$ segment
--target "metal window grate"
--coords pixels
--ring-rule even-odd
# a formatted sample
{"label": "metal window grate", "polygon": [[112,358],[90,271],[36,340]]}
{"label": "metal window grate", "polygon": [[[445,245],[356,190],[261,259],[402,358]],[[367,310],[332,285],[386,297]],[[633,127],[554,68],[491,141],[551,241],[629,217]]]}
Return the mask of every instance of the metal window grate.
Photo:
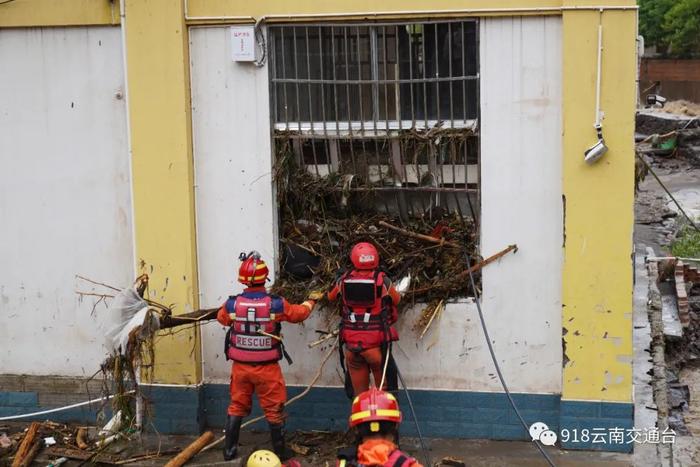
{"label": "metal window grate", "polygon": [[386,192],[379,203],[389,212],[410,216],[440,206],[456,211],[462,216],[469,211],[476,221],[474,205],[478,205],[479,170],[478,117],[478,22],[473,20],[408,23],[336,24],[298,24],[269,26],[271,109],[275,139],[293,139],[294,152],[310,173],[320,176],[342,174],[347,182],[340,190]]}
{"label": "metal window grate", "polygon": [[367,129],[429,128],[439,122],[445,127],[463,127],[472,125],[477,116],[478,65],[477,60],[477,21],[435,23],[366,25],[290,25],[270,27],[272,88],[274,121],[278,130],[327,130],[331,132]]}

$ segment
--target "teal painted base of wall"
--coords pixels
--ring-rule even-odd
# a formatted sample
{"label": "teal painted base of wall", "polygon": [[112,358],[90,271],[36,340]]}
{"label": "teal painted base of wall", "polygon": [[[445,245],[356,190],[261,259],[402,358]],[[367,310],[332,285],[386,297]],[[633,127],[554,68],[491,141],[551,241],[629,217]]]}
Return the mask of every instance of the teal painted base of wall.
{"label": "teal painted base of wall", "polygon": [[[519,423],[504,394],[467,392],[413,390],[411,396],[423,435],[431,437],[499,439],[528,439],[528,433]],[[291,429],[343,431],[347,429],[351,402],[340,388],[314,388],[308,395],[288,408],[288,425]],[[558,426],[559,410],[559,397],[554,395],[515,394],[514,399],[526,420],[542,421],[551,426]],[[204,398],[207,423],[213,426],[223,426],[229,397],[228,386],[220,385],[206,385]],[[416,436],[415,424],[404,394],[399,392],[398,397],[404,418],[401,429],[402,434]],[[291,398],[304,388],[290,387],[287,395]],[[267,428],[264,421],[255,426],[261,429]],[[261,413],[256,403],[254,415]]]}
{"label": "teal painted base of wall", "polygon": [[[53,407],[39,404],[38,392],[12,391],[0,391],[0,418],[37,412],[53,408]],[[104,418],[108,420],[112,415],[111,407],[107,404],[103,409],[101,402],[89,405],[75,408],[59,412],[19,419],[15,421],[39,421],[50,420],[63,423],[74,422],[85,424],[94,424],[99,412],[102,410],[104,414]]]}
{"label": "teal painted base of wall", "polygon": [[[633,440],[628,436],[629,432],[634,426],[634,406],[630,403],[597,402],[560,400],[560,443],[563,448],[568,449],[600,450],[604,451],[631,452],[633,447]],[[562,434],[568,434],[569,441],[564,443]],[[622,442],[618,439],[622,430],[623,436]],[[651,427],[636,427],[642,429]]]}
{"label": "teal painted base of wall", "polygon": [[[411,390],[411,396],[422,433],[426,437],[508,440],[531,440],[528,431],[522,427],[505,394],[498,393],[421,390]],[[633,404],[561,400],[559,395],[513,394],[514,400],[527,424],[543,422],[560,436],[560,446],[566,449],[577,449],[631,452],[634,444],[611,442],[609,432],[613,429],[630,430],[633,426]],[[146,425],[162,433],[199,433],[206,427],[220,428],[224,425],[229,398],[229,386],[222,384],[206,384],[195,388],[150,386],[143,386],[150,423]],[[288,408],[288,429],[345,431],[351,404],[341,388],[314,388],[303,398]],[[0,392],[0,417],[41,410],[37,403],[36,392]],[[37,417],[40,421],[48,418],[59,421],[79,421],[83,423],[94,423],[97,406]],[[401,431],[403,435],[412,436],[416,434],[415,424],[404,393],[397,395],[404,415]],[[603,443],[598,438],[580,436],[585,429],[591,435],[594,429],[606,431],[607,436]],[[288,388],[288,398],[298,394],[305,388],[292,386]],[[561,433],[566,428],[571,436],[576,429],[577,437],[569,436],[568,442],[561,442]],[[253,429],[266,430],[268,425],[263,421],[253,425]],[[262,414],[256,401],[251,416]]]}

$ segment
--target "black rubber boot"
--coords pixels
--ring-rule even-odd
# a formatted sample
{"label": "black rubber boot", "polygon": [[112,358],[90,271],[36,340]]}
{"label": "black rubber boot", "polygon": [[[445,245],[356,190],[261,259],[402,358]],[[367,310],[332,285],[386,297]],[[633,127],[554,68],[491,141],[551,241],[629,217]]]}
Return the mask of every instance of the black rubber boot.
{"label": "black rubber boot", "polygon": [[242,417],[232,415],[228,415],[225,428],[224,458],[225,461],[233,460],[237,454],[239,435],[242,421]]}
{"label": "black rubber boot", "polygon": [[293,453],[288,450],[286,446],[285,436],[286,432],[284,423],[280,424],[275,424],[269,423],[270,430],[271,434],[271,440],[274,452],[283,462],[293,457]]}

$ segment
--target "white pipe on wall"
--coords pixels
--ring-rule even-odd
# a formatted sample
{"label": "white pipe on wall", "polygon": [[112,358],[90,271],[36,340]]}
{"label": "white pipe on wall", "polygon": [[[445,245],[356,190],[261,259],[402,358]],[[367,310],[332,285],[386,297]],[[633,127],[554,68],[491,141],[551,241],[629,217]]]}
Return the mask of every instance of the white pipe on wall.
{"label": "white pipe on wall", "polygon": [[129,107],[129,96],[127,54],[126,27],[125,0],[120,0],[120,24],[121,38],[124,81],[123,87],[124,91],[122,97],[125,103],[126,125],[127,148],[128,154],[129,178],[131,201],[132,246],[134,277],[138,276],[138,271],[136,263],[136,240],[135,221],[133,191],[133,174],[132,151],[132,142],[130,118]]}
{"label": "white pipe on wall", "polygon": [[[129,178],[131,201],[132,246],[132,261],[135,278],[138,274],[136,258],[136,233],[135,224],[133,177],[132,147],[131,126],[130,122],[128,82],[127,48],[126,33],[126,8],[125,4],[127,0],[119,0],[120,8],[120,22],[124,84],[124,93],[123,97],[125,104],[127,143],[129,174]],[[143,396],[139,390],[136,395],[135,422],[137,430],[141,430],[143,423],[144,403]],[[137,386],[140,384],[140,373],[141,369],[139,365],[136,369]]]}
{"label": "white pipe on wall", "polygon": [[596,91],[595,123],[594,124],[595,128],[599,128],[601,125],[600,96],[601,94],[601,76],[602,54],[602,34],[603,30],[602,21],[602,10],[601,13],[601,22],[599,23],[598,34],[597,66]]}
{"label": "white pipe on wall", "polygon": [[[102,398],[98,398],[82,402],[69,405],[25,414],[0,417],[0,421],[5,421],[21,419],[39,416],[68,410],[92,404],[109,400],[117,396],[119,394],[113,394]],[[123,394],[125,395],[134,393],[134,389]]]}

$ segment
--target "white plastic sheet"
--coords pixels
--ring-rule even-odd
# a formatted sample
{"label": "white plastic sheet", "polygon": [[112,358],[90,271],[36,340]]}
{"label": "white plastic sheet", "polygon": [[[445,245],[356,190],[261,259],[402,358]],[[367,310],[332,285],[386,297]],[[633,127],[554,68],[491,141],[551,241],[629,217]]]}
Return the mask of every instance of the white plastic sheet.
{"label": "white plastic sheet", "polygon": [[150,327],[152,329],[158,325],[158,319],[150,312],[150,308],[147,302],[139,296],[133,288],[127,288],[118,293],[110,303],[108,311],[112,319],[110,327],[106,330],[105,335],[110,350],[125,352],[130,332],[138,326],[143,326],[147,319],[153,320]]}

